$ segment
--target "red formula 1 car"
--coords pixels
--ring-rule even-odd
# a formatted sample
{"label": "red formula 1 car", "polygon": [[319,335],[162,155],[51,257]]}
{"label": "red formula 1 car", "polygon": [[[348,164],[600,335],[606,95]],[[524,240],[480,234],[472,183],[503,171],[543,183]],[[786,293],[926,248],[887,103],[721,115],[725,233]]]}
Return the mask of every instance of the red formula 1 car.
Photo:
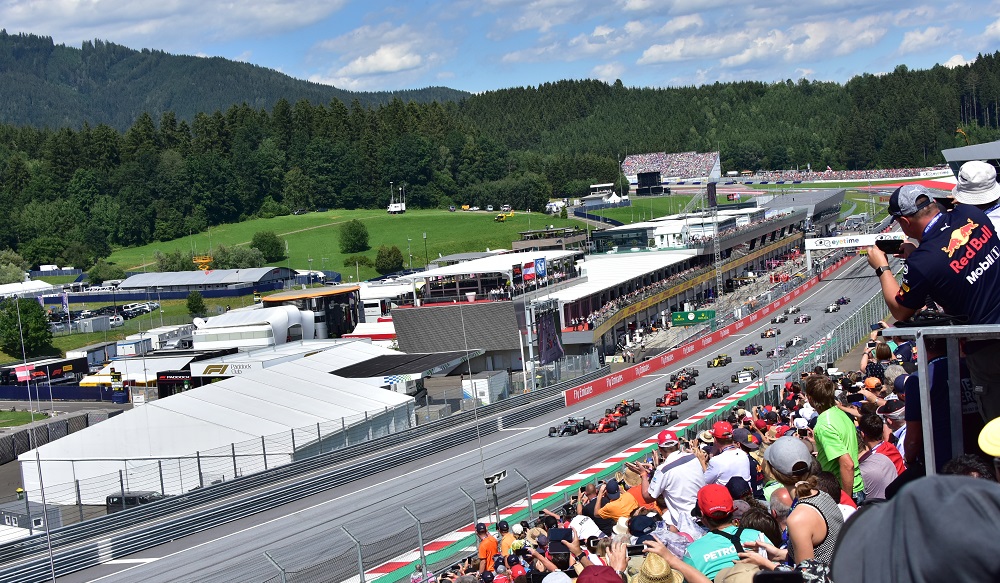
{"label": "red formula 1 car", "polygon": [[595,424],[588,430],[588,433],[602,433],[611,432],[617,430],[619,426],[619,418],[612,415],[605,415]]}
{"label": "red formula 1 car", "polygon": [[684,401],[688,399],[688,394],[679,388],[669,389],[663,397],[656,400],[656,407],[675,407],[680,405]]}

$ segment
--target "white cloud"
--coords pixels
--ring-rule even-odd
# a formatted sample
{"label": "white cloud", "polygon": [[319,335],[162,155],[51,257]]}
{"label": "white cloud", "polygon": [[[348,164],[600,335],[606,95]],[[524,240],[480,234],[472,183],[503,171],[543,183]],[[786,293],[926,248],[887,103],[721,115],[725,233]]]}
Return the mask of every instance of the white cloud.
{"label": "white cloud", "polygon": [[999,18],[987,26],[985,30],[983,35],[986,40],[993,40],[1000,39],[1000,18]]}
{"label": "white cloud", "polygon": [[704,22],[700,14],[692,14],[678,17],[670,20],[660,29],[659,34],[666,35],[674,35],[678,33],[692,29],[699,29],[704,26]]}
{"label": "white cloud", "polygon": [[737,67],[742,66],[750,62],[760,60],[787,53],[792,45],[784,31],[772,30],[764,36],[753,38],[745,49],[739,53],[722,59],[721,64],[725,67]]}
{"label": "white cloud", "polygon": [[903,39],[899,47],[898,52],[903,55],[923,51],[940,46],[948,42],[951,31],[949,28],[942,26],[932,26],[922,30],[916,30],[908,31],[904,34]]}
{"label": "white cloud", "polygon": [[165,2],[148,2],[132,0],[111,0],[28,2],[8,1],[0,2],[0,21],[9,32],[21,31],[52,36],[55,42],[73,45],[96,38],[139,47],[153,47],[167,50],[205,41],[216,42],[281,34],[320,22],[344,6],[347,0],[329,0],[322,2],[307,0],[255,0],[251,2],[208,2],[193,0],[172,0]]}
{"label": "white cloud", "polygon": [[971,64],[972,61],[966,59],[960,54],[954,55],[945,62],[941,64],[948,68],[953,68],[966,65]]}
{"label": "white cloud", "polygon": [[653,7],[656,5],[656,0],[623,0],[622,4],[622,8],[627,11],[643,11]]}
{"label": "white cloud", "polygon": [[619,62],[609,62],[611,63],[597,64],[591,71],[591,76],[606,82],[612,82],[620,78],[625,69]]}
{"label": "white cloud", "polygon": [[422,56],[411,51],[411,46],[407,44],[381,45],[374,53],[356,58],[347,65],[338,70],[337,74],[343,76],[351,76],[393,73],[413,69],[421,66],[423,62]]}
{"label": "white cloud", "polygon": [[798,78],[810,78],[815,74],[815,70],[807,68],[798,68],[794,70]]}
{"label": "white cloud", "polygon": [[745,47],[751,39],[746,32],[737,32],[733,33],[712,37],[699,36],[679,38],[670,43],[653,45],[646,49],[636,63],[641,65],[656,64],[718,57],[731,54]]}

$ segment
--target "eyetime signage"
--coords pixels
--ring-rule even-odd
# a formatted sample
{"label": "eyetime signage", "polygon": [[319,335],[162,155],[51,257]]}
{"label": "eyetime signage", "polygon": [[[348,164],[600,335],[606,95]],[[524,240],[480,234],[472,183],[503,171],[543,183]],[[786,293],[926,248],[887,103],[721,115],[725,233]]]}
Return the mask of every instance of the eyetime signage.
{"label": "eyetime signage", "polygon": [[715,317],[716,313],[712,310],[698,310],[700,311],[680,312],[673,312],[671,316],[671,322],[673,326],[682,326],[706,323]]}
{"label": "eyetime signage", "polygon": [[868,234],[854,235],[838,237],[818,238],[809,238],[805,239],[805,247],[807,250],[841,248],[848,248],[869,247],[873,245],[879,240],[900,240],[905,239],[905,235],[900,232],[889,232],[891,233]]}

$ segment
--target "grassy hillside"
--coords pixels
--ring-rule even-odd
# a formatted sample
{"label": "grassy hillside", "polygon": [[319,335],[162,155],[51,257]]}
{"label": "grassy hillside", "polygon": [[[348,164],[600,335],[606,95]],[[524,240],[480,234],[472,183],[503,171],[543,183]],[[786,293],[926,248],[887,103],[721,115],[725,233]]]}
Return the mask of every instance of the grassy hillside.
{"label": "grassy hillside", "polygon": [[[407,253],[408,237],[413,267],[422,267],[425,263],[423,232],[427,234],[427,254],[429,258],[455,253],[491,249],[509,249],[513,240],[519,239],[517,232],[542,228],[546,225],[567,226],[581,223],[571,219],[562,219],[540,213],[516,213],[504,223],[493,222],[496,213],[429,210],[414,210],[402,215],[389,215],[380,210],[334,210],[327,212],[259,219],[213,228],[209,231],[171,241],[115,251],[109,260],[130,271],[140,270],[145,263],[151,270],[154,251],[190,250],[193,246],[197,253],[208,253],[211,246],[222,244],[229,246],[248,243],[256,231],[275,231],[287,242],[289,258],[281,264],[297,269],[309,269],[309,258],[313,259],[311,268],[343,272],[345,281],[350,276],[356,277],[355,268],[343,266],[344,256],[340,251],[339,236],[341,225],[353,219],[359,219],[368,227],[370,248],[365,254],[374,261],[379,245],[396,246],[402,251],[406,265],[410,263]],[[378,276],[374,270],[360,267],[361,280]]]}

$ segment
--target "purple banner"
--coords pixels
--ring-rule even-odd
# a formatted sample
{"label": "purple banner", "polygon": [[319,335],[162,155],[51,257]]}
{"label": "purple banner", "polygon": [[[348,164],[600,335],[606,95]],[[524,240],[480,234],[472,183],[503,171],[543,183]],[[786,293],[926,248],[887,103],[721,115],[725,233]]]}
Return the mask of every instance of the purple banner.
{"label": "purple banner", "polygon": [[537,322],[537,326],[539,346],[539,362],[543,365],[553,362],[563,357],[564,351],[555,323],[556,314],[548,313],[540,316]]}

